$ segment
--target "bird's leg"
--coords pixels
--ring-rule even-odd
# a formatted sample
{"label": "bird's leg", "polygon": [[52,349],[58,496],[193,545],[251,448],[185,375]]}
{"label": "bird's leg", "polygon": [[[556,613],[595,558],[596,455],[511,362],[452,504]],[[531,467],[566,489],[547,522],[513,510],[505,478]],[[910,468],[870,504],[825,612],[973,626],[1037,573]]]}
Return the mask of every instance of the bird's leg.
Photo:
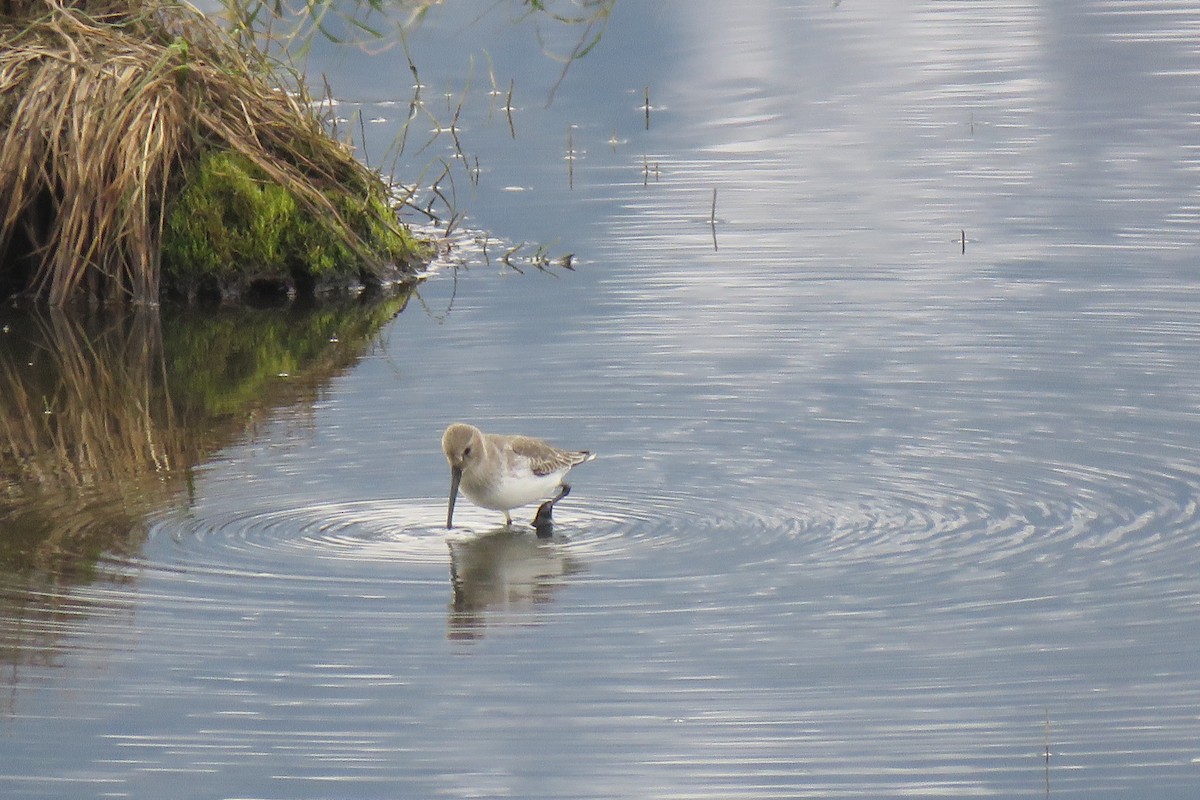
{"label": "bird's leg", "polygon": [[506,522],[506,527],[512,527],[512,522],[510,514],[508,511],[504,511],[505,518]]}
{"label": "bird's leg", "polygon": [[570,485],[563,483],[560,487],[560,492],[553,498],[541,504],[532,523],[541,538],[551,535],[553,530],[552,511],[554,504],[568,495],[570,491]]}
{"label": "bird's leg", "polygon": [[564,483],[560,485],[560,491],[555,497],[544,503],[539,507],[539,516],[543,508],[545,510],[547,520],[550,517],[554,504],[566,497],[571,492],[571,488],[568,484]]}

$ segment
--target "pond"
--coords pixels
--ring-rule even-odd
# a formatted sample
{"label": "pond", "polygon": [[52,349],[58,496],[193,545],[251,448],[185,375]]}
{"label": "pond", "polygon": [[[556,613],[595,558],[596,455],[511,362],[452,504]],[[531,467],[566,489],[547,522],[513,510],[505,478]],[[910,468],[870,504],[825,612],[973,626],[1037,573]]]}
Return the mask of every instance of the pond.
{"label": "pond", "polygon": [[[369,161],[440,183],[434,215],[459,214],[436,272],[410,294],[324,308],[77,321],[1,311],[6,449],[0,575],[0,793],[9,798],[780,797],[1018,796],[1192,798],[1200,785],[1200,270],[1200,11],[1172,0],[1063,2],[618,2],[597,46],[566,70],[538,50],[566,51],[595,32],[463,3],[434,7],[408,41],[423,100],[398,151],[414,85],[403,48],[368,56],[319,44],[309,72],[328,71],[347,135],[365,143]],[[460,498],[453,531],[444,530],[449,476],[439,436],[456,419],[598,453],[575,471],[549,540]]]}

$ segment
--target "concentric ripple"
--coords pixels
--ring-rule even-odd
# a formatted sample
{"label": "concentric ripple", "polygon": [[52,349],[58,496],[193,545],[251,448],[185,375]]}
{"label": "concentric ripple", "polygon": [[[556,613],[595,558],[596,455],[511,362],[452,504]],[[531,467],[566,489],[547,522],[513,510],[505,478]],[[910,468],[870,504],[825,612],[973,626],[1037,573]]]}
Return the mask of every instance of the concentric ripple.
{"label": "concentric ripple", "polygon": [[775,505],[726,496],[702,496],[693,493],[622,489],[619,498],[572,497],[570,511],[559,518],[574,547],[600,558],[640,559],[652,556],[656,575],[720,574],[737,565],[764,563],[801,566],[804,570],[849,569],[866,563],[893,573],[985,580],[988,575],[1032,565],[1044,567],[1087,563],[1129,567],[1164,559],[1195,561],[1195,547],[1181,550],[1173,545],[1200,530],[1200,479],[1185,466],[1173,469],[1132,463],[1124,469],[1094,469],[1066,463],[1030,466],[985,480],[954,482],[954,473],[883,474],[873,483],[846,483],[844,493],[832,494],[829,484],[796,487],[792,492],[802,499],[793,505]]}
{"label": "concentric ripple", "polygon": [[[865,563],[899,574],[972,580],[1031,565],[1050,567],[1078,562],[1133,566],[1163,558],[1194,560],[1194,547],[1178,551],[1173,543],[1200,530],[1200,482],[1193,470],[1131,463],[1124,469],[1097,469],[1063,463],[1010,471],[1021,478],[953,482],[951,473],[884,471],[872,482],[846,483],[844,493],[831,494],[830,484],[793,487],[795,505],[750,502],[745,497],[617,486],[604,495],[578,493],[556,511],[556,542],[583,559],[653,563],[643,578],[719,575],[735,565],[766,563],[816,569],[850,569]],[[275,509],[163,515],[150,525],[150,540],[171,543],[151,561],[185,564],[188,570],[227,573],[291,572],[298,575],[348,574],[369,562],[403,578],[408,566],[446,565],[448,540],[481,535],[498,528],[498,514],[461,504],[452,533],[443,528],[445,505],[441,498],[323,503]]]}
{"label": "concentric ripple", "polygon": [[380,500],[314,504],[264,510],[219,512],[210,517],[195,514],[163,516],[150,526],[151,539],[169,540],[189,569],[248,571],[260,568],[289,568],[302,572],[315,570],[326,571],[335,563],[428,564],[446,562],[445,529],[437,522],[445,513],[444,502]]}

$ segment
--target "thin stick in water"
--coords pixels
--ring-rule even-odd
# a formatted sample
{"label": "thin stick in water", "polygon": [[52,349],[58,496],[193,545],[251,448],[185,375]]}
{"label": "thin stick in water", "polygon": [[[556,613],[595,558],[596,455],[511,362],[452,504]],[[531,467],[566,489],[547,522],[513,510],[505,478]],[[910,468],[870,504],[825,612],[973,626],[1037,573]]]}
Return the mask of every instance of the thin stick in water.
{"label": "thin stick in water", "polygon": [[515,139],[515,129],[512,117],[512,99],[515,83],[515,79],[510,79],[510,84],[504,108],[509,126],[511,139]]}
{"label": "thin stick in water", "polygon": [[715,214],[717,198],[717,188],[713,187],[712,199],[709,222],[712,235],[714,253],[718,251],[718,247],[716,231],[716,219]]}
{"label": "thin stick in water", "polygon": [[454,112],[449,129],[454,144],[456,157],[461,160],[465,168],[469,169],[469,164],[458,136],[458,123],[465,99],[465,95],[463,96]]}
{"label": "thin stick in water", "polygon": [[1050,791],[1050,758],[1049,735],[1049,721],[1048,708],[1045,708],[1045,715],[1044,740],[1045,776],[1045,786],[1047,799],[1049,797]]}

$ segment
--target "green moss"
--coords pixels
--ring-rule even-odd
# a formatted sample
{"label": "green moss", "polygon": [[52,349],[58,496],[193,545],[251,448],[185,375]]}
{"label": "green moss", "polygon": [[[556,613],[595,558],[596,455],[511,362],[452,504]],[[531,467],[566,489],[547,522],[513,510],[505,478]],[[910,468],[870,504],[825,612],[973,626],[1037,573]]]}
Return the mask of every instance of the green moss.
{"label": "green moss", "polygon": [[183,187],[169,214],[163,236],[163,285],[166,292],[191,296],[201,292],[236,293],[259,283],[303,290],[384,279],[389,268],[416,262],[423,255],[421,246],[397,220],[388,203],[383,184],[340,188],[328,195],[346,227],[337,226],[331,215],[315,216],[287,190],[271,181],[246,158],[234,152],[220,151],[207,153],[184,178]]}

